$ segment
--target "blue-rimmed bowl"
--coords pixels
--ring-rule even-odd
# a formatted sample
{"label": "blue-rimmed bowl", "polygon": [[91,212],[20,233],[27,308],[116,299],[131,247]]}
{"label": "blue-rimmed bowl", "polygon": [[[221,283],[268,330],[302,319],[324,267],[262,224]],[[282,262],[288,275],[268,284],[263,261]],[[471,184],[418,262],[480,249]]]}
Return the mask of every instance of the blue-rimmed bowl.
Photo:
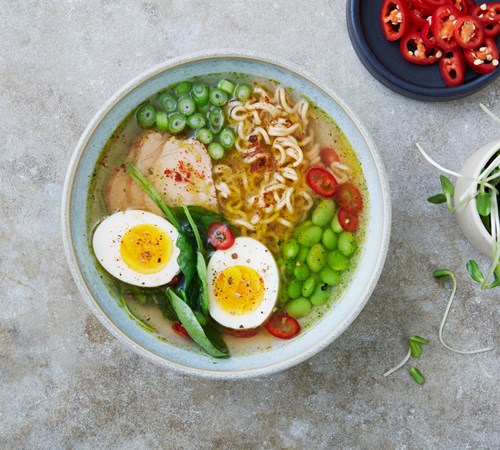
{"label": "blue-rimmed bowl", "polygon": [[[191,55],[174,59],[151,69],[131,81],[110,98],[90,122],[79,141],[70,162],[65,183],[62,206],[62,228],[64,245],[72,274],[84,298],[94,313],[111,333],[138,353],[165,366],[201,376],[227,378],[258,376],[282,370],[307,359],[328,345],[342,333],[361,311],[376,285],[383,267],[390,237],[391,208],[388,181],[382,161],[365,129],[343,101],[321,84],[292,66],[278,62],[273,58],[238,52],[218,52]],[[137,105],[163,88],[185,79],[202,75],[230,72],[244,73],[275,80],[305,95],[330,115],[343,131],[355,150],[363,169],[367,184],[369,212],[367,220],[366,237],[352,281],[337,302],[314,324],[294,339],[280,342],[270,350],[252,354],[234,356],[227,359],[217,359],[185,347],[171,344],[138,326],[110,294],[96,267],[89,247],[86,222],[86,202],[92,173],[103,147],[115,129]]]}

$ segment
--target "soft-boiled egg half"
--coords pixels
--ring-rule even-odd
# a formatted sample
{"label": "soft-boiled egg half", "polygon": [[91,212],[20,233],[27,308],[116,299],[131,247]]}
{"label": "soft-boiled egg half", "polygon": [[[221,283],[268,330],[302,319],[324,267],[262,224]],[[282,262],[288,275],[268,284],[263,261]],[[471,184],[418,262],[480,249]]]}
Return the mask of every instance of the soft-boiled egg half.
{"label": "soft-boiled egg half", "polygon": [[225,327],[236,329],[254,328],[262,324],[272,312],[277,300],[279,285],[279,275],[277,265],[270,251],[264,245],[252,238],[246,237],[237,237],[234,243],[229,249],[216,251],[212,256],[207,267],[208,276],[209,312],[213,319]]}
{"label": "soft-boiled egg half", "polygon": [[144,287],[154,287],[166,284],[180,271],[177,261],[180,251],[176,245],[177,238],[179,234],[175,227],[163,218],[149,212],[138,210],[126,210],[107,217],[97,226],[93,236],[93,247],[95,255],[100,263],[110,274],[126,283]]}

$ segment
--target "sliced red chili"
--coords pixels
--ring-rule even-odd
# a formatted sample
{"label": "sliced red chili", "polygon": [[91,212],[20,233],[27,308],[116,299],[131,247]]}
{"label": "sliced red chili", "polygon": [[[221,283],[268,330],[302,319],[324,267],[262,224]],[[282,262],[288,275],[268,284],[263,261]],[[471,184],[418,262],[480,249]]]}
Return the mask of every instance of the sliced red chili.
{"label": "sliced red chili", "polygon": [[225,224],[217,222],[213,222],[209,227],[207,231],[208,242],[214,247],[219,250],[224,250],[230,248],[234,243],[235,238],[233,233],[229,227]]}
{"label": "sliced red chili", "polygon": [[172,323],[172,327],[173,331],[182,336],[186,338],[190,339],[190,336],[184,327],[184,326],[177,322]]}
{"label": "sliced red chili", "polygon": [[324,169],[320,167],[313,167],[308,170],[306,176],[306,180],[311,189],[319,195],[323,197],[332,197],[337,193],[338,184],[335,178],[331,173]]}
{"label": "sliced red chili", "polygon": [[463,48],[475,48],[484,41],[484,29],[483,25],[479,19],[470,15],[465,15],[457,19],[453,32],[454,33],[454,37],[459,46]]}
{"label": "sliced red chili", "polygon": [[486,38],[483,44],[480,44],[479,48],[471,49],[464,49],[464,56],[469,67],[478,73],[483,74],[487,74],[493,72],[499,66],[499,52],[494,40],[490,38]]}
{"label": "sliced red chili", "polygon": [[408,0],[410,4],[414,9],[418,10],[427,15],[432,15],[432,14],[436,8],[435,6],[431,5],[430,5],[426,2],[422,0]]}
{"label": "sliced red chili", "polygon": [[435,47],[436,45],[436,41],[431,28],[431,23],[427,20],[426,23],[423,27],[421,31],[421,36],[424,43],[427,47]]}
{"label": "sliced red chili", "polygon": [[437,44],[443,51],[452,50],[459,47],[454,35],[455,21],[459,18],[460,13],[457,9],[451,6],[441,6],[435,10],[432,16],[432,23],[431,28]]}
{"label": "sliced red chili", "polygon": [[359,190],[350,182],[345,183],[340,185],[337,194],[336,198],[341,207],[350,212],[356,213],[362,210],[363,204],[363,199],[361,194]]}
{"label": "sliced red chili", "polygon": [[348,212],[345,208],[341,208],[338,212],[338,219],[339,223],[344,230],[350,232],[356,232],[359,227],[359,218],[356,212]]}
{"label": "sliced red chili", "polygon": [[408,9],[405,0],[383,0],[382,6],[380,12],[380,21],[384,35],[388,41],[393,41],[397,40],[405,35],[408,30],[410,25],[410,21],[408,13]]}
{"label": "sliced red chili", "polygon": [[428,19],[429,15],[416,8],[414,8],[410,3],[409,14],[411,26],[415,31],[420,31],[428,22],[427,17]]}
{"label": "sliced red chili", "polygon": [[418,0],[422,8],[430,9],[434,10],[440,7],[445,6],[451,4],[451,0]]}
{"label": "sliced red chili", "polygon": [[291,317],[286,313],[286,312],[282,311],[278,313],[271,316],[271,317],[265,325],[266,330],[272,335],[279,338],[284,339],[289,339],[295,337],[300,331],[301,327],[297,320]]}
{"label": "sliced red chili", "polygon": [[470,14],[470,12],[475,5],[474,1],[472,0],[452,0],[452,6],[453,6],[462,14]]}
{"label": "sliced red chili", "polygon": [[427,65],[435,63],[437,60],[436,54],[437,52],[436,48],[427,46],[423,41],[421,34],[416,31],[410,31],[400,42],[400,50],[403,57],[410,62],[422,65]]}
{"label": "sliced red chili", "polygon": [[439,62],[440,71],[444,81],[447,86],[457,86],[463,83],[466,69],[466,64],[462,49],[458,48],[458,49],[446,51]]}
{"label": "sliced red chili", "polygon": [[260,326],[259,328],[245,329],[238,330],[240,329],[223,328],[223,332],[232,336],[240,338],[247,338],[256,336],[261,330]]}
{"label": "sliced red chili", "polygon": [[500,22],[498,23],[483,23],[484,30],[484,34],[486,38],[490,38],[495,39],[499,34],[500,36]]}
{"label": "sliced red chili", "polygon": [[320,152],[320,156],[321,160],[325,165],[329,167],[332,163],[340,161],[340,157],[334,149],[330,147],[324,147]]}
{"label": "sliced red chili", "polygon": [[500,2],[494,2],[492,3],[483,3],[474,7],[470,13],[471,14],[476,17],[484,23],[500,23]]}

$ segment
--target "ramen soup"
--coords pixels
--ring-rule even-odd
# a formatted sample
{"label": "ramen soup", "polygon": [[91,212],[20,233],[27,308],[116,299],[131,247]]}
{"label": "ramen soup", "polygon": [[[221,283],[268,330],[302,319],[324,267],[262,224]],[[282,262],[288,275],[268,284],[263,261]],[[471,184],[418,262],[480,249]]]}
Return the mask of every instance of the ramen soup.
{"label": "ramen soup", "polygon": [[275,82],[238,74],[223,74],[188,80],[166,88],[136,108],[114,132],[96,165],[89,193],[87,213],[91,245],[98,265],[113,294],[137,324],[163,340],[217,357],[265,350],[305,332],[339,297],[350,281],[362,246],[368,205],[365,182],[359,161],[340,129],[323,111],[298,93]]}

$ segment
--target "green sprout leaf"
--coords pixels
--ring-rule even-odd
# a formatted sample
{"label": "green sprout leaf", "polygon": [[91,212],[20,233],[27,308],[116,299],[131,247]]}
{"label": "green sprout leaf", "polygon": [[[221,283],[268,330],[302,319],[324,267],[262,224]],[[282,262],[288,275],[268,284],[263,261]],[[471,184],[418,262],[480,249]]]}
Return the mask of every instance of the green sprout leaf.
{"label": "green sprout leaf", "polygon": [[409,344],[411,352],[411,356],[415,358],[416,358],[420,357],[422,353],[422,349],[419,343],[416,342],[409,339]]}
{"label": "green sprout leaf", "polygon": [[469,274],[473,280],[479,283],[483,283],[484,281],[484,276],[476,261],[472,260],[469,260],[466,265],[466,268]]}
{"label": "green sprout leaf", "polygon": [[447,198],[444,194],[440,193],[430,197],[426,200],[430,203],[435,204],[440,204],[445,203],[447,202]]}
{"label": "green sprout leaf", "polygon": [[438,269],[433,272],[433,276],[437,279],[439,280],[446,277],[451,277],[453,274],[449,270],[445,269]]}
{"label": "green sprout leaf", "polygon": [[444,195],[448,198],[452,198],[455,192],[455,191],[454,187],[452,183],[446,176],[442,175],[440,177],[441,184],[443,191]]}
{"label": "green sprout leaf", "polygon": [[409,340],[422,345],[427,345],[431,342],[430,341],[424,338],[414,335],[409,338]]}
{"label": "green sprout leaf", "polygon": [[415,367],[410,367],[409,370],[409,372],[412,377],[417,384],[422,385],[425,383],[425,379],[421,372]]}
{"label": "green sprout leaf", "polygon": [[484,217],[488,217],[490,215],[491,211],[491,194],[488,192],[484,192],[479,194],[476,198],[476,202],[477,210],[480,215]]}

